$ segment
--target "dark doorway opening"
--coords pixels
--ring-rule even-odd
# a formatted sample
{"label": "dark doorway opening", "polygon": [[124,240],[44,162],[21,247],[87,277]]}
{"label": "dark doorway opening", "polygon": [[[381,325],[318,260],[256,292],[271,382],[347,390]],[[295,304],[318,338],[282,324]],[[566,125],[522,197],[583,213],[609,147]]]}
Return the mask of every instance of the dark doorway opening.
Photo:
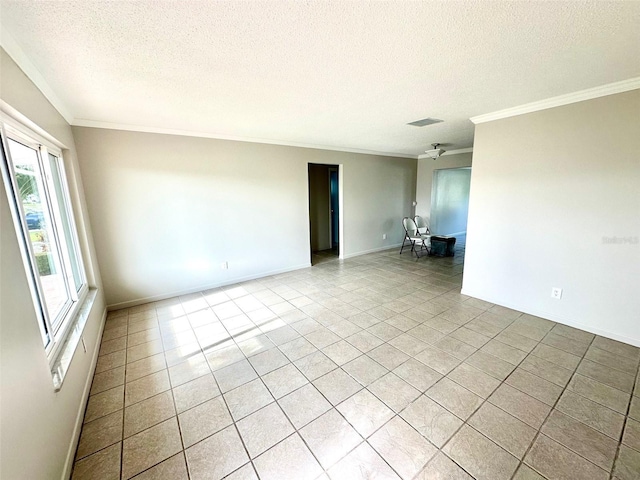
{"label": "dark doorway opening", "polygon": [[339,255],[340,230],[339,191],[339,165],[313,164],[309,163],[308,168],[309,206],[310,238],[310,255],[312,265],[336,259]]}

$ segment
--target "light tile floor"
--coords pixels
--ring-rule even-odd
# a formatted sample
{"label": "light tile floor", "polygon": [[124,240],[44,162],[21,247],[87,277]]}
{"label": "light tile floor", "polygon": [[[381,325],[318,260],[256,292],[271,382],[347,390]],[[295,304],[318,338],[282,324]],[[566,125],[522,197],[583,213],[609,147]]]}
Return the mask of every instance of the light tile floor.
{"label": "light tile floor", "polygon": [[640,395],[637,348],[459,294],[464,248],[459,247],[455,258],[413,258],[394,250],[345,260],[324,261],[311,268],[114,312],[108,315],[72,479],[301,479],[541,479],[640,479]]}

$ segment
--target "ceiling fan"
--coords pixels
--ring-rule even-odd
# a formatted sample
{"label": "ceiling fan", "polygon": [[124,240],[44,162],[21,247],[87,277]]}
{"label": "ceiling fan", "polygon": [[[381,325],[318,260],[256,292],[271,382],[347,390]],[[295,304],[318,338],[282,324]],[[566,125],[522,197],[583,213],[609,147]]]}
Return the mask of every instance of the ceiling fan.
{"label": "ceiling fan", "polygon": [[445,153],[445,150],[438,147],[442,144],[438,143],[433,143],[432,145],[433,149],[425,151],[425,152],[428,156],[434,160],[435,160]]}

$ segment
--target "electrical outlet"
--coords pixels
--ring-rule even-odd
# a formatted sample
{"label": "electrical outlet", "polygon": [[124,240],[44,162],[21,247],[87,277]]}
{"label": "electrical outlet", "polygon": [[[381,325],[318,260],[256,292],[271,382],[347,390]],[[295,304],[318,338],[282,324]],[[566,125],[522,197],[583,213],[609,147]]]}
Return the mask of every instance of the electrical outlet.
{"label": "electrical outlet", "polygon": [[382,238],[384,241],[387,237],[387,235],[385,234],[384,235],[383,233]]}
{"label": "electrical outlet", "polygon": [[227,261],[223,262],[222,261],[221,268],[222,269],[227,269],[229,268],[228,263]]}
{"label": "electrical outlet", "polygon": [[554,287],[552,289],[551,297],[555,299],[560,300],[562,297],[562,288]]}

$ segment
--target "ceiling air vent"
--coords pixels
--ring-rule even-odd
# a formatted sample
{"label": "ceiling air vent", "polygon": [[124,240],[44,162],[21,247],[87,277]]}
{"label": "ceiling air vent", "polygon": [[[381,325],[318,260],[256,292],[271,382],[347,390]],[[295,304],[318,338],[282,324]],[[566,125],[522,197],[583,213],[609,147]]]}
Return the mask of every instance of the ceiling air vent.
{"label": "ceiling air vent", "polygon": [[443,120],[442,120],[429,117],[427,118],[408,123],[407,125],[410,125],[418,127],[422,127],[433,124],[443,122]]}

